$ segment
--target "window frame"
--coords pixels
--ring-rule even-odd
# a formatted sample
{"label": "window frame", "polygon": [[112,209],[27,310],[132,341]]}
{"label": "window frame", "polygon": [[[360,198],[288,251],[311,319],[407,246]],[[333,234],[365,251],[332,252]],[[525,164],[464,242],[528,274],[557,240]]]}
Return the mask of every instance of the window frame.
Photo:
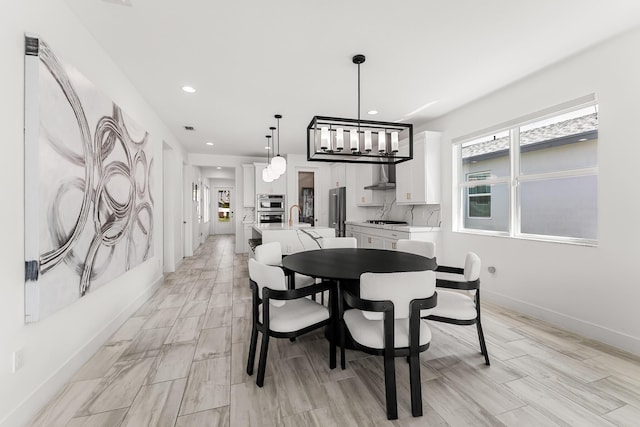
{"label": "window frame", "polygon": [[[488,220],[492,219],[491,210],[491,200],[492,194],[490,185],[481,185],[480,184],[476,185],[467,187],[466,197],[467,201],[467,207],[466,218],[481,220]],[[489,196],[489,206],[490,212],[488,216],[472,216],[470,211],[471,207],[471,198],[484,197]],[[485,171],[479,171],[466,173],[465,182],[480,182],[484,183],[487,179],[474,180],[469,178],[475,175],[484,176],[488,179],[491,177],[491,173],[490,169]],[[471,194],[470,190],[474,188],[480,187],[481,186],[490,188],[488,193],[479,193]]]}
{"label": "window frame", "polygon": [[[544,180],[573,177],[593,176],[598,177],[598,165],[590,167],[526,174],[521,173],[520,129],[532,123],[588,107],[594,107],[596,112],[599,112],[599,106],[594,94],[573,101],[516,119],[502,125],[486,129],[461,138],[457,138],[452,141],[453,164],[452,189],[457,196],[452,197],[453,206],[452,211],[452,231],[469,234],[486,235],[530,240],[591,246],[598,246],[598,239],[525,233],[521,232],[521,207],[520,184],[527,182],[538,182]],[[502,177],[493,177],[485,180],[467,181],[463,168],[462,155],[462,147],[464,143],[499,133],[509,131],[509,175]],[[485,230],[465,227],[465,216],[476,220],[489,219],[485,217],[470,217],[465,210],[465,193],[471,188],[483,185],[493,186],[499,184],[506,184],[509,190],[508,211],[508,231]],[[479,171],[466,174],[483,173]]]}

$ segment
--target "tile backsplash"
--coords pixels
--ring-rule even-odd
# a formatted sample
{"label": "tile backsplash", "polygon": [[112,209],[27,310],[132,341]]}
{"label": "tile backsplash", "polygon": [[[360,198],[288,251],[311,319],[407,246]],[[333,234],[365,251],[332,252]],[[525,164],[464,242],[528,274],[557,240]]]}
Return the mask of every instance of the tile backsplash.
{"label": "tile backsplash", "polygon": [[367,207],[367,219],[382,219],[404,221],[413,226],[421,226],[438,227],[441,223],[441,216],[440,205],[396,205],[395,192],[386,192],[384,206],[382,207]]}

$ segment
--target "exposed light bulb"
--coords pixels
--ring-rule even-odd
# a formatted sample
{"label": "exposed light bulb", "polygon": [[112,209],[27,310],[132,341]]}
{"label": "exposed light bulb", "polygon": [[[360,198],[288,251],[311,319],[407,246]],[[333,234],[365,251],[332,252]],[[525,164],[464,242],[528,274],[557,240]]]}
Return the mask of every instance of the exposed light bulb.
{"label": "exposed light bulb", "polygon": [[344,148],[344,132],[342,128],[337,128],[335,132],[336,136],[335,138],[336,142],[336,148],[334,148],[338,151],[342,151]]}
{"label": "exposed light bulb", "polygon": [[394,153],[398,152],[399,148],[398,146],[399,144],[399,133],[397,132],[391,132],[391,151]]}
{"label": "exposed light bulb", "polygon": [[329,148],[330,144],[329,138],[330,138],[329,128],[327,127],[321,127],[321,137],[320,146],[321,150],[326,150]]}
{"label": "exposed light bulb", "polygon": [[359,138],[358,131],[355,129],[350,129],[349,133],[350,137],[350,147],[351,151],[357,152],[359,149]]}
{"label": "exposed light bulb", "polygon": [[366,152],[370,152],[372,149],[372,132],[368,130],[364,131],[364,148]]}
{"label": "exposed light bulb", "polygon": [[378,134],[378,150],[381,154],[382,153],[386,152],[386,132],[384,131],[379,131]]}

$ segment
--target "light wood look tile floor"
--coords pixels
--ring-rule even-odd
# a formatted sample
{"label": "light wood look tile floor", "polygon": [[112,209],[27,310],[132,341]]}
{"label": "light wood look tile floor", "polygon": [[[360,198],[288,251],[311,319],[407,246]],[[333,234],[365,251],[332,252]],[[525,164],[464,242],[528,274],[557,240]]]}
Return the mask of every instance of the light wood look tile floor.
{"label": "light wood look tile floor", "polygon": [[492,366],[485,366],[479,350],[475,328],[432,323],[433,338],[431,348],[421,355],[424,417],[411,417],[408,364],[401,358],[396,360],[399,420],[387,422],[385,413],[382,358],[349,351],[347,369],[328,369],[328,344],[319,332],[295,340],[271,340],[265,385],[261,390],[245,372],[250,328],[250,297],[246,256],[234,254],[233,236],[209,237],[193,257],[185,259],[178,272],[167,275],[163,286],[113,336],[85,365],[34,420],[32,426],[293,426],[517,426],[581,426],[640,425],[640,359],[501,308],[484,304],[483,320]]}

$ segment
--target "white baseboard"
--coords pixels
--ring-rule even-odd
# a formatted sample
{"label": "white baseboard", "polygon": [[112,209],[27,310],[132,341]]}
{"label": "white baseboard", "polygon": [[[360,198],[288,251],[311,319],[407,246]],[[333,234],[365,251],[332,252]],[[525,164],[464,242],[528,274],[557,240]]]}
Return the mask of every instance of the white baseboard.
{"label": "white baseboard", "polygon": [[82,347],[74,354],[59,368],[18,405],[9,415],[0,421],[0,427],[8,427],[25,426],[37,415],[39,411],[47,405],[72,377],[122,325],[133,314],[153,295],[163,282],[163,276],[160,276],[136,298],[110,321],[106,326],[99,331]]}
{"label": "white baseboard", "polygon": [[482,292],[483,299],[532,317],[541,320],[545,321],[557,327],[609,345],[633,354],[640,356],[640,339],[624,333],[552,310],[503,295],[484,290]]}

